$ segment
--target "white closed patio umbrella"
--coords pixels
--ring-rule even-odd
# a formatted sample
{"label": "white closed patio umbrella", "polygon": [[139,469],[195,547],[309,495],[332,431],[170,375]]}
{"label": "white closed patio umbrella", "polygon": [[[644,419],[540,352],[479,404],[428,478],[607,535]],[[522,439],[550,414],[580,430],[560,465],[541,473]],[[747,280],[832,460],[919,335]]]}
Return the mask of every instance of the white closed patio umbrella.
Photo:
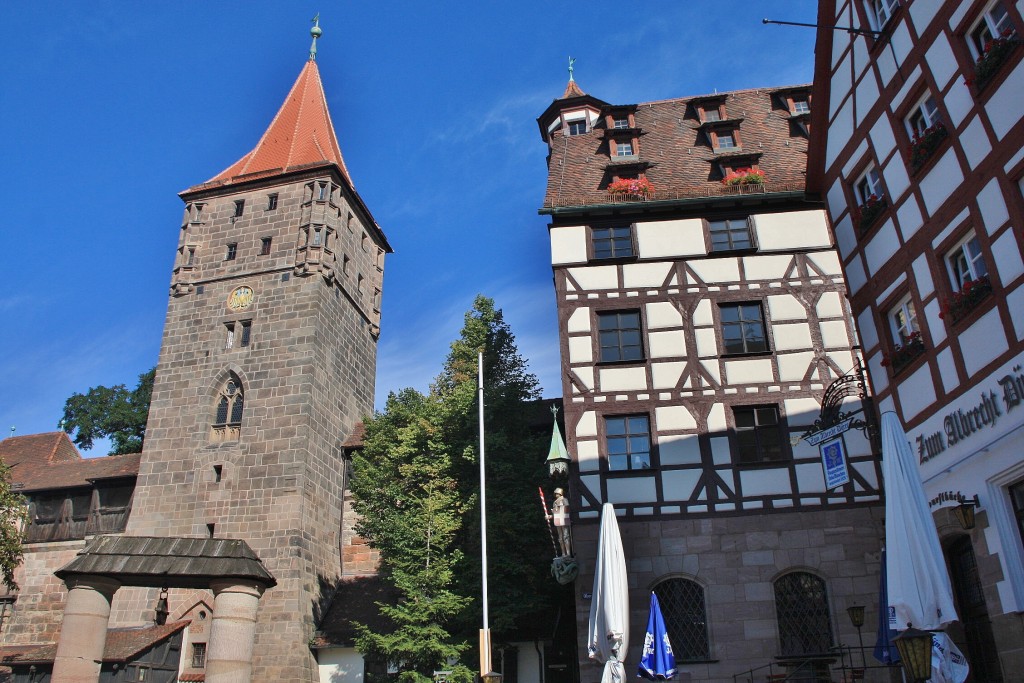
{"label": "white closed patio umbrella", "polygon": [[623,664],[627,653],[629,620],[628,589],[624,554],[614,508],[610,503],[604,503],[602,510],[600,532],[588,628],[588,653],[590,658],[604,665],[601,683],[625,683],[625,670]]}
{"label": "white closed patio umbrella", "polygon": [[888,602],[895,615],[896,628],[901,631],[907,629],[908,623],[921,630],[938,630],[957,619],[950,582],[936,529],[926,498],[916,460],[897,416],[892,411],[881,415],[881,428],[886,519],[886,559]]}

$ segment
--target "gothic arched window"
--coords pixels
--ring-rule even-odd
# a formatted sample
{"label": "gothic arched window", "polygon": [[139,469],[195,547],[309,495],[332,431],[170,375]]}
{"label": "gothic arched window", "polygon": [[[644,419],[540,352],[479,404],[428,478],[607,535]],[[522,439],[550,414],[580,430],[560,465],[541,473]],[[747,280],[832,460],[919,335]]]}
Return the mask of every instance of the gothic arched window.
{"label": "gothic arched window", "polygon": [[827,654],[834,645],[825,580],[806,572],[791,572],[774,581],[775,602],[782,656],[800,657]]}
{"label": "gothic arched window", "polygon": [[215,403],[215,412],[210,439],[217,442],[235,441],[239,439],[244,403],[244,397],[241,382],[232,374],[218,392]]}
{"label": "gothic arched window", "polygon": [[695,581],[681,578],[670,578],[657,584],[653,590],[658,598],[675,657],[677,661],[702,661],[711,659],[703,587]]}

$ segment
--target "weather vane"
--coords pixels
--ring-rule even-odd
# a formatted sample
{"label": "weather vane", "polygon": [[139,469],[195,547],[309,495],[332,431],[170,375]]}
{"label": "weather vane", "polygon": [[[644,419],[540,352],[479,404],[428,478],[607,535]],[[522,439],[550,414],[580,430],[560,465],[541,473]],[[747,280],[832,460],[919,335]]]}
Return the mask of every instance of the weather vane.
{"label": "weather vane", "polygon": [[569,66],[568,64],[569,80],[574,82],[574,64],[576,60],[570,56],[568,58]]}
{"label": "weather vane", "polygon": [[317,50],[316,40],[322,35],[322,30],[319,26],[319,13],[317,13],[315,17],[310,22],[314,24],[310,31],[313,39],[309,55],[309,59],[315,61]]}

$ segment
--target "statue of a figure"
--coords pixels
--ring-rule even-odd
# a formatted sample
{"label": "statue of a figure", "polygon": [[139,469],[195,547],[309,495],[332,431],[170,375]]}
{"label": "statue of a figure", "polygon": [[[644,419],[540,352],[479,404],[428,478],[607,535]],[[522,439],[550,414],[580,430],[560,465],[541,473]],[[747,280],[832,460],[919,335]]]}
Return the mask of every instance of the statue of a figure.
{"label": "statue of a figure", "polygon": [[569,503],[562,488],[556,488],[554,492],[555,498],[552,504],[550,517],[558,533],[558,542],[560,549],[561,557],[568,557],[572,555],[572,548],[570,518]]}

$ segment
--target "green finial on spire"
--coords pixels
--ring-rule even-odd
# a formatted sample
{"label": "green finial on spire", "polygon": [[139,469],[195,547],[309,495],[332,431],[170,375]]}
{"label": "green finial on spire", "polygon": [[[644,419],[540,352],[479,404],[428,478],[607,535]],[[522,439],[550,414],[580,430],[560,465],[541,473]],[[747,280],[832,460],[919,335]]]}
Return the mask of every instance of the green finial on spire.
{"label": "green finial on spire", "polygon": [[309,55],[309,59],[315,62],[317,50],[316,40],[322,35],[322,30],[319,26],[319,13],[310,21],[314,24],[310,31],[313,39]]}
{"label": "green finial on spire", "polygon": [[570,56],[568,58],[568,64],[569,80],[570,82],[574,81],[574,64],[576,60]]}

